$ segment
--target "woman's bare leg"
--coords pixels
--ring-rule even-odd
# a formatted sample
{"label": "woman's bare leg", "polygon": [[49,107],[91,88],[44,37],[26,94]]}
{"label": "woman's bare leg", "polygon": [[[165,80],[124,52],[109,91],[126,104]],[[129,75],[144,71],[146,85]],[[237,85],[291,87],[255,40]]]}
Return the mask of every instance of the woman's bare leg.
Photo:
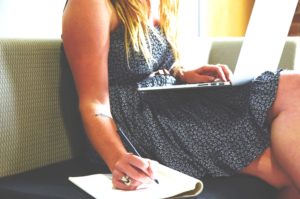
{"label": "woman's bare leg", "polygon": [[280,78],[277,96],[269,115],[271,123],[271,147],[259,158],[254,161],[241,172],[260,177],[274,186],[282,190],[280,197],[286,199],[300,199],[300,75],[290,72],[284,71]]}
{"label": "woman's bare leg", "polygon": [[282,74],[279,85],[277,97],[270,114],[272,121],[271,132],[271,141],[272,145],[271,150],[274,157],[282,169],[289,177],[294,188],[294,189],[288,187],[284,190],[288,194],[294,193],[293,196],[296,199],[300,198],[300,75],[291,72],[287,72]]}
{"label": "woman's bare leg", "polygon": [[298,190],[291,186],[289,187],[288,187],[281,189],[279,195],[277,199],[299,199],[300,197],[299,198],[299,194]]}

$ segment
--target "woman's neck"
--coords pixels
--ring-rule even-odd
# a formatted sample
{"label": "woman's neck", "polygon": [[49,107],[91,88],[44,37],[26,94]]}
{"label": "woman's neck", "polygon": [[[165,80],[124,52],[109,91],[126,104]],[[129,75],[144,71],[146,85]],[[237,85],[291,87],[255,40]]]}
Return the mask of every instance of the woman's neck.
{"label": "woman's neck", "polygon": [[[148,11],[149,20],[148,18],[150,25],[151,23],[155,26],[161,25],[160,24],[160,19],[159,8],[160,0],[145,0],[145,4],[146,2],[149,8],[149,13]],[[111,13],[112,11],[111,20],[111,24],[110,31],[113,32],[120,24],[120,20],[117,15],[116,11],[113,5],[111,3]]]}

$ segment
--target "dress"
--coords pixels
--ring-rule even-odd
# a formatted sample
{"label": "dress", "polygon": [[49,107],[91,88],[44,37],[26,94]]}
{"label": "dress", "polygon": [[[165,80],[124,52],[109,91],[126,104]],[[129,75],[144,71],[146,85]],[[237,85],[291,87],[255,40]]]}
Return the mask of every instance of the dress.
{"label": "dress", "polygon": [[160,75],[149,78],[149,74],[159,69],[165,68],[169,69],[174,61],[170,46],[165,40],[161,41],[155,36],[155,32],[163,35],[158,27],[150,31],[150,39],[152,43],[152,51],[155,61],[149,67],[141,54],[131,51],[127,62],[124,44],[124,27],[120,25],[111,35],[109,58],[109,86],[111,109],[114,118],[143,157],[150,158],[170,167],[197,178],[205,176],[230,176],[246,166],[270,145],[270,131],[266,119],[267,112],[274,101],[278,85],[279,73],[266,72],[250,83],[239,87],[177,91],[149,92],[138,92],[137,87],[141,84],[159,84],[174,83],[175,79],[171,76]]}

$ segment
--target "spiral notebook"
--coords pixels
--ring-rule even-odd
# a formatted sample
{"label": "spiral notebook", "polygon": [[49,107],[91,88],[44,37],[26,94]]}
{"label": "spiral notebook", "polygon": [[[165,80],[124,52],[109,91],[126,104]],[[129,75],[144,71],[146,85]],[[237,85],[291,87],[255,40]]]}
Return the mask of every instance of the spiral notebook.
{"label": "spiral notebook", "polygon": [[111,198],[134,199],[151,199],[174,198],[187,198],[194,197],[198,195],[202,192],[203,188],[203,184],[201,180],[192,177],[177,171],[165,166],[159,164],[156,168],[157,175],[154,177],[159,180],[159,184],[153,183],[140,187],[136,190],[131,191],[127,191],[116,189],[113,187],[111,179],[111,174],[96,174],[84,176],[74,177],[68,177],[71,182],[94,198],[96,199]]}

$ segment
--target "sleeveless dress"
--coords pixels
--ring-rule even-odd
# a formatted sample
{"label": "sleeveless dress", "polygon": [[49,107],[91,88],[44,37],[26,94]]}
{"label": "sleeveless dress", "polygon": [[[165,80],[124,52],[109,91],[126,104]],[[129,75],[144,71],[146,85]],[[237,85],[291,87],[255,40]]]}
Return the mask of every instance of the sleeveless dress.
{"label": "sleeveless dress", "polygon": [[[272,106],[276,95],[279,77],[279,73],[265,72],[250,83],[242,86],[234,87],[177,91],[137,92],[138,86],[145,85],[149,86],[154,85],[175,84],[176,80],[171,76],[160,75],[149,77],[152,72],[165,68],[169,69],[174,61],[171,48],[159,28],[154,28],[149,34],[152,43],[151,50],[154,60],[149,66],[141,54],[131,50],[128,59],[125,52],[124,41],[124,27],[120,25],[111,35],[109,58],[109,90],[112,115],[132,143],[143,157],[153,159],[172,168],[197,178],[205,176],[227,176],[232,175],[246,166],[263,152],[270,145],[270,130],[266,118],[268,109]],[[162,35],[163,41],[157,38],[156,34]]]}

